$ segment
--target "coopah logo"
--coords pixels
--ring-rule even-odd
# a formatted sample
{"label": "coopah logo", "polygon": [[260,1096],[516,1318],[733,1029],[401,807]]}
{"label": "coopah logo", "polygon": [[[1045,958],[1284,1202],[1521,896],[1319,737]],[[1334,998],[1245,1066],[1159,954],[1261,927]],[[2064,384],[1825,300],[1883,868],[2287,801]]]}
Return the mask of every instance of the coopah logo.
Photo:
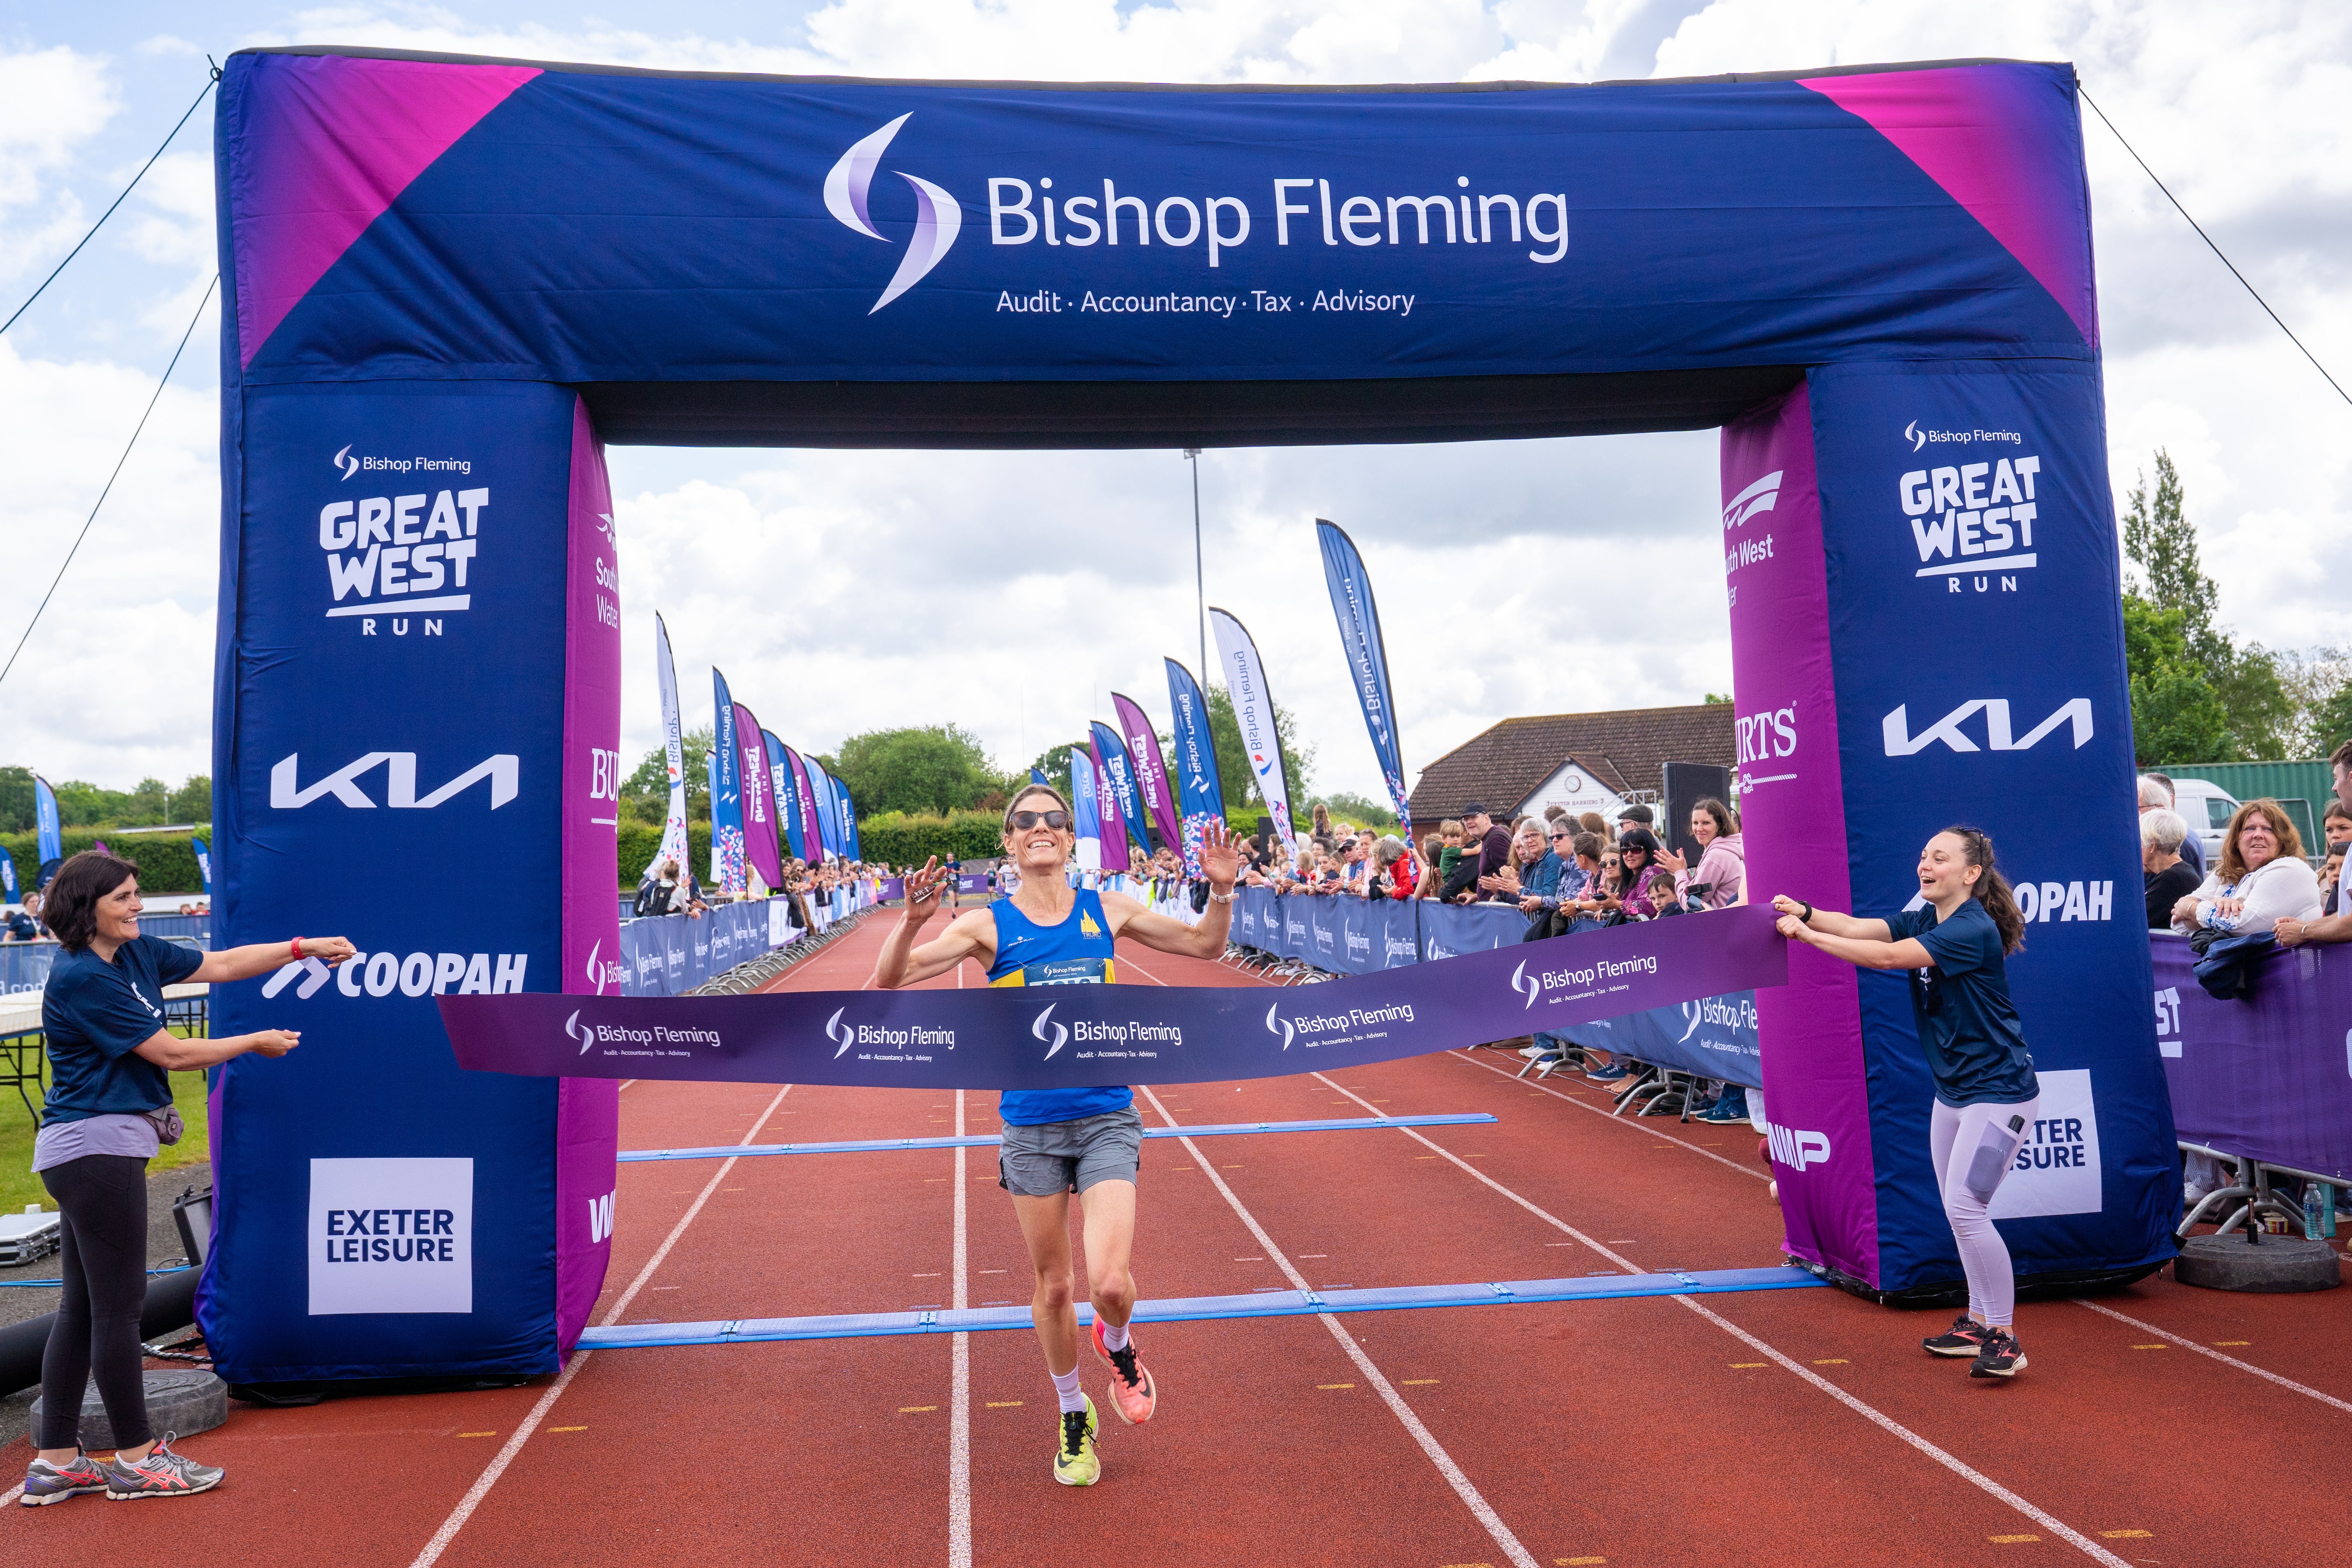
{"label": "coopah logo", "polygon": [[[960,234],[963,216],[957,198],[936,184],[903,171],[894,171],[914,189],[918,209],[916,229],[898,269],[868,314],[877,312],[922,279],[945,256]],[[911,116],[909,110],[852,145],[829,171],[823,188],[826,207],[845,226],[872,238],[887,239],[873,225],[868,207],[870,184],[883,155],[895,135]]]}

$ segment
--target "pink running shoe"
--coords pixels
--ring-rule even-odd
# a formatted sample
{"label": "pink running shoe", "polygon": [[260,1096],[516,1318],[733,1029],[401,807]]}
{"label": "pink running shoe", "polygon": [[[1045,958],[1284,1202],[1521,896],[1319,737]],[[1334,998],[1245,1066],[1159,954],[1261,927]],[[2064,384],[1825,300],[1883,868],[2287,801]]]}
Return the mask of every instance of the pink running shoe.
{"label": "pink running shoe", "polygon": [[1150,1371],[1141,1364],[1131,1341],[1127,1347],[1114,1352],[1106,1348],[1103,1321],[1097,1317],[1093,1325],[1091,1338],[1097,1355],[1114,1370],[1108,1391],[1116,1414],[1128,1425],[1140,1425],[1150,1420],[1156,1410],[1156,1384]]}

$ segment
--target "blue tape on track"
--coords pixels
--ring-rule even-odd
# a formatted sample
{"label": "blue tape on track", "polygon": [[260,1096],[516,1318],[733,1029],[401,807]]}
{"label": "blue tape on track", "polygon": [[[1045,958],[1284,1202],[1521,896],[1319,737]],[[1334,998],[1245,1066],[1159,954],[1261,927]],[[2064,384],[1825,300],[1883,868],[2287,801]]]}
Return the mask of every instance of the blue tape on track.
{"label": "blue tape on track", "polygon": [[[1303,1292],[1293,1290],[1137,1302],[1132,1319],[1138,1323],[1297,1316],[1313,1314],[1822,1288],[1826,1281],[1794,1267],[1714,1270]],[[587,1330],[577,1342],[580,1350],[660,1347],[1026,1329],[1033,1323],[1026,1305],[1015,1307],[631,1325]],[[1082,1303],[1077,1310],[1081,1324],[1092,1322],[1091,1308]]]}
{"label": "blue tape on track", "polygon": [[[747,1156],[881,1152],[997,1146],[1003,1142],[998,1135],[970,1135],[895,1140],[835,1142],[625,1151],[617,1155],[619,1162],[713,1159]],[[1145,1129],[1146,1139],[1268,1133],[1372,1130],[1492,1123],[1497,1119],[1488,1113],[1448,1113],[1361,1119],[1258,1122]]]}

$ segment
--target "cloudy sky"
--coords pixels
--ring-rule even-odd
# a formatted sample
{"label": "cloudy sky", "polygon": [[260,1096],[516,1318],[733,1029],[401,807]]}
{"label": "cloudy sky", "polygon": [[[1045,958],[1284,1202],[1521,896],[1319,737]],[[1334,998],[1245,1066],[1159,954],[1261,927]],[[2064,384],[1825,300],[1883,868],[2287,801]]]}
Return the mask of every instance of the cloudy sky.
{"label": "cloudy sky", "polygon": [[[633,12],[513,2],[307,8],[181,1],[67,7],[8,0],[0,19],[0,313],[14,310],[114,196],[205,84],[205,58],[257,43],[338,43],[685,68],[913,76],[1328,82],[1507,78],[1571,81],[1983,56],[2074,61],[2089,90],[2337,378],[2351,385],[2352,9],[2340,5],[1918,0],[845,0],[822,6],[675,0]],[[864,728],[954,720],[1010,765],[1108,710],[1114,688],[1165,713],[1160,657],[1196,658],[1190,476],[1178,454],[859,453],[614,448],[630,669],[623,731],[631,756],[657,743],[650,616],[667,613],[694,723],[709,718],[704,670],[716,661],[772,729],[819,751]],[[1378,793],[1378,774],[1345,680],[1313,542],[1316,515],[1350,528],[1379,586],[1410,770],[1507,715],[1685,702],[1730,684],[1712,434],[1432,447],[1213,451],[1200,461],[1209,596],[1252,624],[1276,692],[1319,746],[1318,786]],[[2227,623],[2279,648],[2352,644],[2352,408],[2336,396],[2095,121],[2086,131],[2106,355],[2112,467],[2119,497],[2159,445],[2179,461]],[[0,759],[114,786],[207,771],[217,524],[216,306],[208,306],[151,426],[0,696]],[[0,453],[5,453],[0,647],[14,645],[89,510],[215,269],[209,103],[91,245],[0,342]]]}

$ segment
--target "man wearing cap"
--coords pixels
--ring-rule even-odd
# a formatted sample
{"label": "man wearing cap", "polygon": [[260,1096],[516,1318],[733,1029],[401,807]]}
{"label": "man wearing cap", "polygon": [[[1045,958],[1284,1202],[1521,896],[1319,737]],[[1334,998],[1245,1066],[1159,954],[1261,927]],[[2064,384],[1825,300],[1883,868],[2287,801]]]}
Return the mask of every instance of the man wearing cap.
{"label": "man wearing cap", "polygon": [[[1449,902],[1467,902],[1475,898],[1479,877],[1496,874],[1509,860],[1510,835],[1507,829],[1493,821],[1485,805],[1474,802],[1465,806],[1460,816],[1465,834],[1465,852],[1442,888],[1441,896]],[[1468,852],[1468,843],[1475,838],[1481,845],[1475,857]]]}

